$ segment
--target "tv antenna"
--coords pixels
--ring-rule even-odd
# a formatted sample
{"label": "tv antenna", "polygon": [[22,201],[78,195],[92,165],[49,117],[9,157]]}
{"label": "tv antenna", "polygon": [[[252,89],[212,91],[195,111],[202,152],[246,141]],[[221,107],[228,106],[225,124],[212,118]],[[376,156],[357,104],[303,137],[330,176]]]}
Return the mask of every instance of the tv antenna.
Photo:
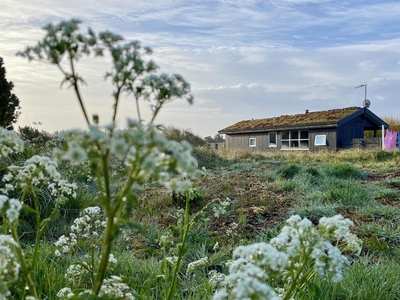
{"label": "tv antenna", "polygon": [[367,83],[365,83],[355,87],[356,88],[360,88],[364,87],[364,91],[365,95],[363,103],[363,106],[367,108],[370,107],[371,102],[367,98]]}

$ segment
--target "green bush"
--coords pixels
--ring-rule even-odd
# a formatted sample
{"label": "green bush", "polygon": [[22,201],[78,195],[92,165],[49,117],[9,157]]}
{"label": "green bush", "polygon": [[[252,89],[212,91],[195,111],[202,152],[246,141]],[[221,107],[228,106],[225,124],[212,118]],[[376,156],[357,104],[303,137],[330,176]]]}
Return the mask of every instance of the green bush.
{"label": "green bush", "polygon": [[198,135],[194,134],[190,129],[179,129],[175,127],[171,126],[167,127],[164,127],[162,130],[163,133],[168,140],[173,140],[179,142],[184,141],[184,140],[188,142],[193,146],[191,147],[205,146],[206,142],[203,138]]}
{"label": "green bush", "polygon": [[42,131],[40,131],[37,129],[29,126],[25,126],[23,127],[19,127],[19,134],[24,141],[33,144],[37,146],[43,146],[49,141],[52,139],[52,136],[46,132]]}

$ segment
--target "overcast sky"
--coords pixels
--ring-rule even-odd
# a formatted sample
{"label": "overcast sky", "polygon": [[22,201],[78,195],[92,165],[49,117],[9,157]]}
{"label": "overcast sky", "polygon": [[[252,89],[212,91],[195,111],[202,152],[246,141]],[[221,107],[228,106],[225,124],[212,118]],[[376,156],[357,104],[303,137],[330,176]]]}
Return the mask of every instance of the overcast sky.
{"label": "overcast sky", "polygon": [[[0,19],[0,56],[4,59],[8,80],[15,83],[14,91],[20,99],[22,110],[18,125],[22,126],[42,121],[41,129],[51,132],[85,126],[84,119],[72,90],[59,88],[62,76],[55,67],[41,63],[28,61],[14,54],[29,45],[33,45],[44,36],[43,26],[50,22],[77,18],[83,21],[82,30],[90,27],[96,32],[106,30],[121,34],[128,40],[138,40],[145,46],[150,46],[154,51],[153,58],[165,74],[181,74],[191,85],[194,103],[191,107],[183,101],[176,101],[168,105],[158,119],[158,123],[189,129],[202,136],[215,135],[217,131],[242,120],[269,117],[313,111],[362,105],[365,91],[354,87],[367,82],[367,97],[371,102],[370,110],[381,117],[400,117],[399,101],[400,77],[400,1],[372,0],[266,0],[262,1],[252,0],[88,0],[1,0]],[[89,84],[82,89],[90,114],[99,114],[101,123],[107,124],[111,118],[110,111],[112,104],[110,84],[102,78],[109,67],[106,61],[84,59],[77,68]],[[124,98],[118,119],[121,127],[125,124],[125,118],[137,116],[132,98]]]}

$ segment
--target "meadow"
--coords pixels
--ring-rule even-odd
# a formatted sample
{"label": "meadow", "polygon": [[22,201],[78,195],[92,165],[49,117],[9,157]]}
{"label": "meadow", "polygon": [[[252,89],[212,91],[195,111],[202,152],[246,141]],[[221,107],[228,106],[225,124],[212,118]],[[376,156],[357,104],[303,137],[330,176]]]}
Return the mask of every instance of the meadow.
{"label": "meadow", "polygon": [[[219,285],[215,274],[228,274],[232,253],[236,247],[270,240],[278,235],[286,220],[292,215],[299,215],[316,225],[321,217],[329,217],[340,214],[354,221],[352,232],[362,240],[362,251],[357,255],[344,251],[351,263],[344,269],[342,282],[333,283],[326,279],[314,275],[305,288],[299,290],[295,299],[398,299],[400,295],[400,276],[399,272],[400,245],[400,171],[398,167],[400,156],[399,151],[365,150],[354,149],[332,153],[287,152],[275,154],[225,150],[215,151],[200,146],[192,151],[198,162],[199,168],[192,178],[193,197],[190,203],[190,214],[195,215],[201,211],[200,217],[188,233],[185,252],[180,268],[176,299],[211,299]],[[136,299],[162,299],[166,273],[165,258],[173,257],[176,246],[179,242],[181,217],[186,200],[156,182],[151,180],[140,186],[132,188],[138,199],[129,218],[137,225],[124,228],[114,244],[113,255],[115,262],[109,272],[117,274],[128,286],[134,288]],[[85,207],[95,205],[98,191],[85,163],[59,166],[62,176],[78,185],[77,196],[74,200],[65,202],[59,209],[59,216],[48,225],[40,241],[40,250],[33,279],[40,299],[61,299],[57,295],[62,288],[69,287],[78,290],[84,290],[91,287],[93,279],[86,272],[70,270],[70,266],[77,262],[83,263],[90,247],[82,241],[69,254],[55,255],[60,248],[55,245],[61,236],[68,234],[74,221]],[[56,136],[42,134],[31,128],[23,153],[3,158],[0,165],[4,168],[8,164],[21,162],[35,155],[52,152],[54,145],[63,141]],[[30,252],[35,241],[34,221],[28,215],[22,214],[18,231],[25,251]],[[47,189],[37,192],[42,214],[47,215],[53,204]],[[119,173],[120,163],[115,157],[110,163],[112,175],[112,188],[118,190],[122,184]],[[10,288],[16,300],[24,289],[23,282],[15,281]],[[212,205],[216,198],[225,202],[224,211],[217,217]],[[194,262],[202,262],[192,268],[188,267]]]}

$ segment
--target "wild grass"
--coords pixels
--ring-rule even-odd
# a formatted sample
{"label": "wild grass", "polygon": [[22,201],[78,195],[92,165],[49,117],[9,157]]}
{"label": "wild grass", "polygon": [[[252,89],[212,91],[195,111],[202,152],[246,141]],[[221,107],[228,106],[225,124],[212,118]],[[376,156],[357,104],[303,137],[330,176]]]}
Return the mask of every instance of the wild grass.
{"label": "wild grass", "polygon": [[[211,299],[215,290],[208,281],[210,271],[214,270],[226,274],[228,270],[226,263],[231,257],[232,250],[239,244],[244,245],[259,241],[267,241],[277,235],[287,217],[295,213],[308,218],[315,224],[322,217],[341,213],[355,222],[354,232],[364,241],[363,251],[360,257],[351,257],[352,262],[344,274],[344,281],[335,285],[316,276],[311,286],[303,293],[298,295],[298,299],[396,299],[400,297],[400,279],[398,273],[400,254],[400,218],[399,197],[400,179],[394,169],[400,156],[396,150],[389,153],[378,150],[356,150],[333,153],[265,153],[216,151],[200,147],[194,150],[200,166],[206,166],[207,171],[192,179],[203,195],[201,202],[190,209],[193,214],[204,205],[216,198],[224,199],[229,198],[230,204],[225,215],[218,219],[213,217],[211,208],[205,212],[206,222],[194,227],[188,237],[187,251],[184,257],[179,277],[178,298],[183,299]],[[124,282],[135,288],[136,299],[155,299],[161,295],[164,288],[162,264],[163,251],[159,242],[162,236],[177,229],[177,210],[183,208],[157,182],[149,182],[143,186],[133,188],[141,204],[134,209],[131,219],[141,224],[141,230],[130,230],[119,238],[113,253],[119,259],[113,273],[120,275]],[[52,223],[43,241],[44,245],[35,274],[39,294],[48,299],[56,299],[56,292],[67,284],[64,275],[72,259],[67,257],[56,258],[54,254],[55,248],[52,244],[60,235],[65,234],[73,219],[98,191],[91,182],[84,166],[74,166],[64,165],[61,172],[79,184],[78,198],[68,202],[61,208],[59,218]],[[192,274],[185,274],[188,263],[208,256],[208,265],[198,269]],[[119,166],[117,160],[113,166],[115,173],[113,189],[119,189],[118,172]],[[48,196],[44,190],[40,197],[43,210],[49,205]],[[25,223],[19,229],[27,237],[30,230]],[[18,298],[18,290],[23,289],[16,282],[14,292]],[[25,242],[28,252],[30,240],[26,238]],[[176,243],[177,232],[171,237]],[[386,172],[391,172],[391,177],[385,178]],[[174,249],[169,249],[170,255],[174,255]],[[218,241],[219,249],[213,249]]]}
{"label": "wild grass", "polygon": [[398,263],[392,260],[383,259],[371,264],[371,257],[367,256],[360,260],[352,263],[345,273],[343,281],[337,284],[333,284],[326,280],[314,277],[313,285],[306,291],[300,294],[298,299],[311,299],[315,300],[326,299],[345,299],[360,300],[358,299],[373,300],[399,299],[400,295],[400,273],[396,270],[400,267]]}

